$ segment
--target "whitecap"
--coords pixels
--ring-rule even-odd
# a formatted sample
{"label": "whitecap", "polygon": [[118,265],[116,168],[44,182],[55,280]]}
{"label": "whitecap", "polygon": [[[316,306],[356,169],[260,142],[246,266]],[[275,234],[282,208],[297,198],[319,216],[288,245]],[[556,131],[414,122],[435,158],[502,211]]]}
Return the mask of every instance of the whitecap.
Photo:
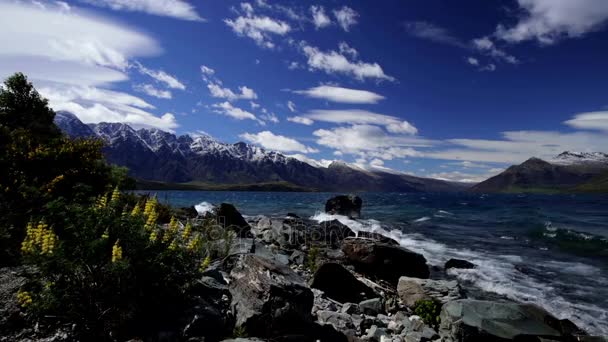
{"label": "whitecap", "polygon": [[431,218],[427,216],[423,216],[425,217],[422,217],[413,221],[414,222],[418,223],[427,221],[431,219]]}
{"label": "whitecap", "polygon": [[207,202],[202,202],[194,206],[195,210],[197,211],[199,215],[203,215],[213,210],[214,208],[215,207],[211,204]]}

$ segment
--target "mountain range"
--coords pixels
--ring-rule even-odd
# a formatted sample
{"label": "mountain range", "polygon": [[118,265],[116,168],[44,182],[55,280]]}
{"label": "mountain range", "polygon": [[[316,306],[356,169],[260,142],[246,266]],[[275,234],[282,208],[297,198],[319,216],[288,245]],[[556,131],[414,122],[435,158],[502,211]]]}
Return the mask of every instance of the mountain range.
{"label": "mountain range", "polygon": [[296,158],[241,142],[230,144],[220,142],[207,135],[183,135],[179,136],[157,129],[142,129],[136,130],[127,124],[115,123],[84,124],[74,115],[68,112],[58,112],[55,119],[56,124],[70,137],[92,137],[101,139],[105,142],[104,153],[107,160],[111,163],[127,167],[131,175],[147,186],[186,187],[212,189],[254,189],[332,191],[365,191],[428,192],[457,191],[465,189],[465,185],[433,179],[417,177],[404,174],[379,170],[367,170],[342,162],[333,162],[326,166],[309,164]]}

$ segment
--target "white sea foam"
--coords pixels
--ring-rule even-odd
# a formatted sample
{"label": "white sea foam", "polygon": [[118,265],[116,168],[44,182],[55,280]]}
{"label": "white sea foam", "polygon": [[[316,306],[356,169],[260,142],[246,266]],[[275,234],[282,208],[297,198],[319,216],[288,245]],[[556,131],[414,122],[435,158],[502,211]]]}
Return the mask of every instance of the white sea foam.
{"label": "white sea foam", "polygon": [[423,216],[425,217],[422,217],[413,221],[414,222],[418,223],[427,221],[431,219],[431,218],[427,216]]}
{"label": "white sea foam", "polygon": [[[356,220],[343,216],[318,213],[310,218],[319,222],[336,219],[356,232],[364,231],[378,233],[397,240],[403,247],[423,255],[431,265],[442,265],[451,258],[465,259],[477,265],[475,269],[451,269],[447,272],[463,283],[471,284],[475,287],[487,292],[498,294],[519,302],[530,302],[545,308],[556,317],[570,319],[583,328],[594,334],[608,334],[608,327],[601,323],[608,321],[608,308],[602,308],[590,303],[574,303],[559,295],[559,291],[556,287],[563,286],[558,280],[551,282],[537,280],[531,275],[523,273],[516,269],[515,265],[526,265],[526,260],[518,255],[498,255],[466,249],[456,249],[418,234],[406,234],[397,230],[386,230],[378,220]],[[547,267],[555,272],[559,272],[581,276],[589,276],[600,272],[596,267],[575,262],[560,262],[555,261],[546,263]],[[605,280],[596,280],[599,287]]]}
{"label": "white sea foam", "polygon": [[213,210],[214,208],[215,207],[211,204],[207,202],[202,202],[194,206],[199,215],[203,215]]}

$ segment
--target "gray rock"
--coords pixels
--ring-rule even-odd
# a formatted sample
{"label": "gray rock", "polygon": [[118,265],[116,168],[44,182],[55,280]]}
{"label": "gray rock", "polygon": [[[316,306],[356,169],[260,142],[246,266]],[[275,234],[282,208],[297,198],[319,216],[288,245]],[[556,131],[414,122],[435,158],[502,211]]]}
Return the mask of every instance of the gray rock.
{"label": "gray rock", "polygon": [[332,301],[326,298],[324,292],[314,288],[310,290],[312,290],[314,297],[314,302],[312,312],[315,313],[319,311],[338,311],[337,304]]}
{"label": "gray rock", "polygon": [[438,337],[440,337],[439,336],[435,330],[427,326],[424,326],[422,330],[422,338],[426,340],[432,340]]}
{"label": "gray rock", "polygon": [[405,277],[400,277],[397,288],[398,295],[405,305],[411,308],[414,307],[417,301],[422,300],[434,299],[444,304],[450,301],[463,298],[461,288],[455,280],[451,281],[424,279]]}
{"label": "gray rock", "polygon": [[319,322],[323,324],[331,324],[337,331],[342,331],[356,328],[350,315],[344,313],[329,311],[317,311],[317,317]]}
{"label": "gray rock", "polygon": [[230,274],[233,279],[229,287],[232,298],[232,306],[236,319],[236,326],[244,329],[249,336],[268,337],[280,336],[284,334],[307,334],[306,328],[312,320],[311,313],[314,298],[313,294],[302,279],[289,268],[272,260],[248,254],[239,256]]}
{"label": "gray rock", "polygon": [[384,312],[384,307],[383,302],[381,298],[372,298],[374,299],[365,300],[359,303],[359,307],[362,313],[369,315],[375,316],[379,314],[380,313]]}
{"label": "gray rock", "polygon": [[322,290],[328,297],[341,303],[352,302],[359,302],[368,298],[373,298],[377,294],[370,288],[361,282],[349,271],[342,266],[336,263],[325,263],[320,266],[315,273],[310,283],[310,287]]}
{"label": "gray rock", "polygon": [[510,340],[523,335],[532,337],[537,336],[545,338],[559,337],[563,334],[559,331],[560,321],[541,308],[535,305],[462,299],[450,302],[444,305],[441,312],[440,335],[459,341],[465,336],[471,339],[480,339],[501,338]]}
{"label": "gray rock", "polygon": [[358,304],[352,303],[344,303],[342,307],[341,312],[348,314],[358,314],[361,312]]}
{"label": "gray rock", "polygon": [[21,311],[16,296],[19,289],[26,283],[26,279],[24,276],[25,268],[21,267],[11,268],[7,267],[0,269],[0,335],[1,337],[3,332],[12,332],[12,330],[25,322],[20,313]]}
{"label": "gray rock", "polygon": [[219,207],[216,208],[215,213],[216,218],[218,223],[225,229],[230,229],[234,231],[237,235],[239,237],[245,238],[252,237],[251,228],[244,218],[242,216],[238,210],[231,204],[225,203],[221,203]]}
{"label": "gray rock", "polygon": [[291,263],[292,264],[299,265],[303,265],[306,259],[306,255],[302,252],[298,250],[297,250],[293,252],[289,258],[289,260]]}
{"label": "gray rock", "polygon": [[449,259],[445,264],[444,268],[446,271],[451,268],[464,269],[471,269],[476,267],[476,265],[468,261],[459,259]]}
{"label": "gray rock", "polygon": [[383,336],[389,336],[389,335],[388,331],[384,328],[380,328],[375,325],[371,326],[368,331],[366,337],[371,341],[380,342]]}
{"label": "gray rock", "polygon": [[421,278],[428,278],[430,273],[425,258],[421,255],[401,247],[380,242],[375,240],[364,238],[348,238],[343,241],[342,249],[348,262],[355,266],[358,271],[366,275],[387,281],[392,284],[396,285],[401,276],[407,276]]}
{"label": "gray rock", "polygon": [[341,195],[328,199],[325,205],[325,212],[330,214],[334,214],[347,216],[351,218],[359,218],[361,215],[362,201],[360,197],[352,195]]}

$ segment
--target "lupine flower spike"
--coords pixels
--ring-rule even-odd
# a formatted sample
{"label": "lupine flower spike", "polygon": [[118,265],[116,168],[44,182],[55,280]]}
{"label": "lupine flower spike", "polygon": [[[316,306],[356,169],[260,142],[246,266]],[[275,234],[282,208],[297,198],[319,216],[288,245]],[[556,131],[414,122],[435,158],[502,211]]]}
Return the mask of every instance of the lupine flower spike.
{"label": "lupine flower spike", "polygon": [[115,263],[121,260],[122,258],[122,248],[119,244],[119,240],[117,240],[113,246],[112,249],[112,260],[111,258],[112,263]]}

